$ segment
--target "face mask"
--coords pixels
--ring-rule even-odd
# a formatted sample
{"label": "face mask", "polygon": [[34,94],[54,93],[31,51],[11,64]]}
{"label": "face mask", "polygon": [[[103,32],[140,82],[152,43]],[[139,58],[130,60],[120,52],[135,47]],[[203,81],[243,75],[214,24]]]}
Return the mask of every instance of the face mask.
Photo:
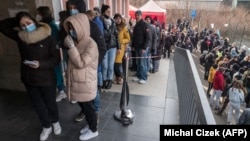
{"label": "face mask", "polygon": [[36,19],[37,21],[41,21],[42,19],[41,15],[36,15]]}
{"label": "face mask", "polygon": [[77,38],[77,36],[76,31],[72,30],[70,30],[69,33],[74,40],[78,39]]}
{"label": "face mask", "polygon": [[31,32],[35,30],[36,29],[36,25],[33,23],[31,23],[31,24],[25,27],[26,28],[21,28],[27,32]]}
{"label": "face mask", "polygon": [[70,10],[70,15],[74,15],[79,13],[80,12],[76,9],[72,9],[74,10]]}

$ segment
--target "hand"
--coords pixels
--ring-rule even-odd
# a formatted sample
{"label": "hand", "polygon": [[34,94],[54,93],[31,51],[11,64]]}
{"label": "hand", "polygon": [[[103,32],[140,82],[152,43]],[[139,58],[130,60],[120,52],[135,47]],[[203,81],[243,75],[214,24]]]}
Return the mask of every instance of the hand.
{"label": "hand", "polygon": [[28,66],[35,69],[39,68],[40,64],[39,65],[39,61],[35,60],[32,61],[38,65],[33,65],[29,64]]}
{"label": "hand", "polygon": [[144,49],[142,49],[142,54],[146,53],[146,50]]}
{"label": "hand", "polygon": [[65,47],[70,48],[76,47],[75,46],[74,42],[71,36],[69,35],[67,35],[64,40],[64,43]]}
{"label": "hand", "polygon": [[121,53],[121,49],[118,49],[117,52],[117,54],[120,54]]}

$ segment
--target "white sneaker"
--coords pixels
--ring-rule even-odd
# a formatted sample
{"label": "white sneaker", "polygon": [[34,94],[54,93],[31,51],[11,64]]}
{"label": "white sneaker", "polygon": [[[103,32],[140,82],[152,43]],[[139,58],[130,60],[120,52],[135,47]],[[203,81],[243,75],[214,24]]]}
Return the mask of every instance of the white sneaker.
{"label": "white sneaker", "polygon": [[85,127],[80,130],[80,134],[82,134],[86,133],[89,129],[89,125],[86,125]]}
{"label": "white sneaker", "polygon": [[147,82],[144,80],[139,80],[140,85],[141,84],[145,84]]}
{"label": "white sneaker", "polygon": [[52,130],[51,126],[50,128],[43,128],[42,133],[40,135],[40,141],[44,141],[48,138],[52,131]]}
{"label": "white sneaker", "polygon": [[135,77],[131,80],[137,82],[140,80],[136,77]]}
{"label": "white sneaker", "polygon": [[61,101],[67,97],[66,93],[64,91],[60,91],[57,96],[56,98],[56,102],[60,102]]}
{"label": "white sneaker", "polygon": [[73,104],[77,103],[77,101],[71,101],[72,105]]}
{"label": "white sneaker", "polygon": [[98,131],[94,132],[93,133],[90,129],[88,130],[84,133],[85,134],[80,135],[79,139],[82,141],[91,139],[97,136],[98,136]]}
{"label": "white sneaker", "polygon": [[61,134],[61,127],[59,122],[54,123],[52,124],[53,128],[54,134],[57,135]]}

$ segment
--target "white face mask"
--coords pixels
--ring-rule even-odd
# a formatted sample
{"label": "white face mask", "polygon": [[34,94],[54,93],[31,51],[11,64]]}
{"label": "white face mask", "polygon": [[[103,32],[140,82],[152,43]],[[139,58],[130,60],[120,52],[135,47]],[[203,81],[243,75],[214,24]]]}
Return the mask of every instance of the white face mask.
{"label": "white face mask", "polygon": [[42,19],[41,15],[36,15],[36,19],[38,22],[42,20]]}

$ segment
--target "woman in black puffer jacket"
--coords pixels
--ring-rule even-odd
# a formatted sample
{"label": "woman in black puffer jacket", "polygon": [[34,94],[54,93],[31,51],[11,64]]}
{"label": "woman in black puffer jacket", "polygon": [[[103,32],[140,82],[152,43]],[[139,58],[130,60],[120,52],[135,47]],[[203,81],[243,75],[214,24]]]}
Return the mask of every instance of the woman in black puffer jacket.
{"label": "woman in black puffer jacket", "polygon": [[[60,59],[59,55],[59,51],[56,47],[56,41],[50,36],[51,32],[49,25],[42,23],[38,23],[29,13],[25,12],[19,12],[15,18],[8,18],[0,21],[0,30],[3,34],[17,42],[18,47],[21,58],[21,79],[25,86],[28,94],[29,95],[42,124],[43,128],[42,132],[40,135],[40,140],[46,140],[52,131],[51,124],[54,130],[54,134],[61,134],[61,128],[59,122],[58,110],[56,102],[56,75],[54,70],[55,66],[59,63]],[[31,61],[33,64],[24,63],[26,60]]]}

